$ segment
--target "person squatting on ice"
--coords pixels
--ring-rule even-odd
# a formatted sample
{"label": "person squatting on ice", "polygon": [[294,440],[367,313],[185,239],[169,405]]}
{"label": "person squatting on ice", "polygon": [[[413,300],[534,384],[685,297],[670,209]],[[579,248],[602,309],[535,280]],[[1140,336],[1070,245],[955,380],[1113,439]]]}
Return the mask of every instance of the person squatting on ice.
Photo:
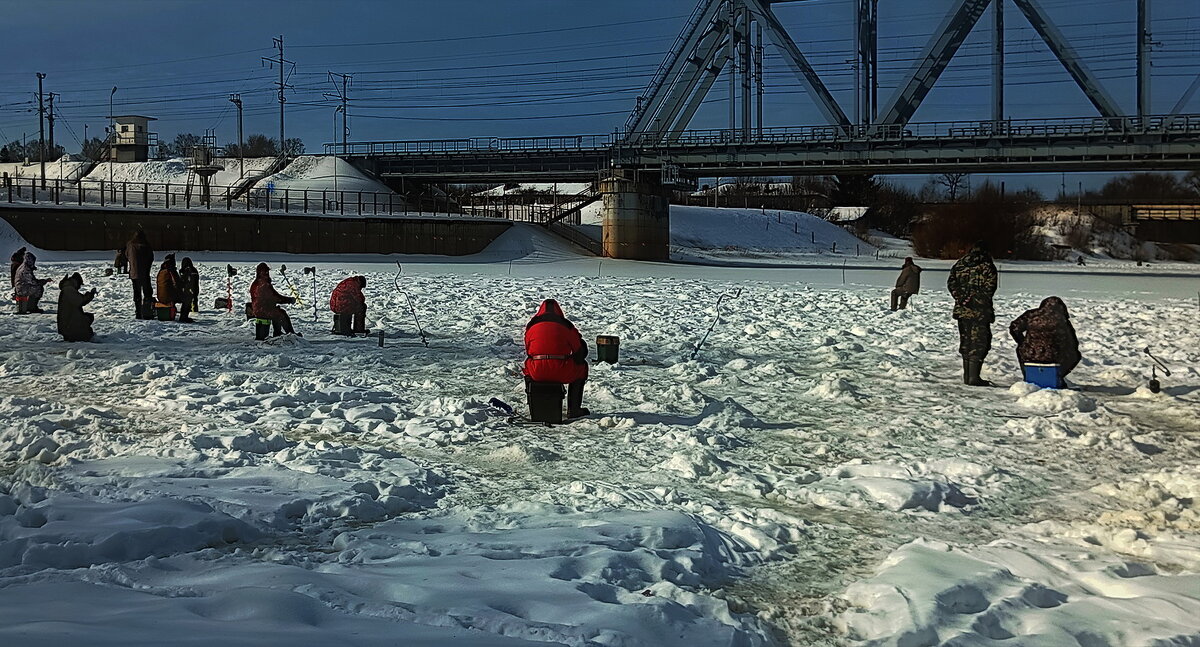
{"label": "person squatting on ice", "polygon": [[190,299],[190,305],[187,309],[188,312],[199,312],[199,272],[189,257],[184,257],[179,267],[179,274],[182,281],[181,285]]}
{"label": "person squatting on ice", "polygon": [[133,299],[135,306],[135,318],[140,319],[153,319],[153,298],[150,275],[154,259],[154,253],[148,242],[145,232],[139,229],[129,241],[126,246],[126,256],[129,268],[129,275],[133,290]]}
{"label": "person squatting on ice", "polygon": [[10,258],[10,287],[15,287],[15,277],[18,269],[21,265],[27,252],[26,247],[22,247],[12,254]]}
{"label": "person squatting on ice", "polygon": [[288,313],[279,306],[283,304],[295,303],[295,299],[280,294],[274,289],[270,275],[270,267],[265,263],[259,263],[256,268],[256,277],[250,288],[251,304],[251,312],[254,318],[271,320],[276,334],[282,333],[301,335],[293,329]]}
{"label": "person squatting on ice", "polygon": [[178,322],[189,323],[195,321],[188,317],[192,300],[183,283],[175,263],[175,255],[172,253],[165,256],[157,276],[157,302],[164,306],[179,304],[181,305]]}
{"label": "person squatting on ice", "polygon": [[129,274],[129,262],[124,249],[118,249],[116,252],[113,263],[114,271],[117,274]]}
{"label": "person squatting on ice", "polygon": [[343,280],[335,287],[330,298],[330,310],[338,315],[352,315],[352,324],[351,333],[366,334],[370,332],[365,326],[366,303],[363,291],[366,286],[366,280],[364,276],[355,276]]}
{"label": "person squatting on ice", "polygon": [[1009,331],[1017,345],[1017,357],[1023,369],[1026,363],[1058,364],[1058,388],[1065,388],[1066,384],[1064,379],[1077,365],[1081,359],[1076,332],[1071,322],[1067,308],[1060,298],[1052,296],[1043,300],[1038,308],[1026,311],[1010,324]]}
{"label": "person squatting on ice", "polygon": [[43,295],[45,285],[51,279],[38,279],[35,275],[36,269],[36,256],[30,252],[26,252],[23,256],[22,263],[15,273],[14,288],[14,294],[18,302],[18,314],[40,313],[44,312],[39,306],[39,302]]}
{"label": "person squatting on ice", "polygon": [[84,312],[83,308],[95,298],[96,292],[95,288],[85,293],[81,293],[83,282],[81,275],[77,272],[60,280],[57,313],[56,317],[58,332],[68,342],[84,342],[92,340],[94,333],[91,326],[94,321],[94,314]]}
{"label": "person squatting on ice", "polygon": [[991,386],[980,375],[983,362],[991,348],[991,335],[990,324],[995,320],[993,297],[997,287],[997,271],[992,259],[981,242],[977,242],[953,267],[948,278],[947,286],[954,299],[953,318],[958,321],[960,337],[960,351],[964,365],[964,384],[975,386]]}
{"label": "person squatting on ice", "polygon": [[918,293],[920,288],[920,275],[922,268],[916,265],[911,257],[906,257],[901,271],[891,295],[891,310],[906,309],[910,297]]}
{"label": "person squatting on ice", "polygon": [[566,319],[557,301],[553,299],[546,299],[541,305],[537,313],[527,324],[524,341],[527,356],[524,366],[524,373],[527,382],[542,382],[564,384],[568,386],[567,396],[568,418],[576,418],[589,415],[590,411],[582,406],[583,390],[588,374],[588,349],[580,333],[570,321]]}

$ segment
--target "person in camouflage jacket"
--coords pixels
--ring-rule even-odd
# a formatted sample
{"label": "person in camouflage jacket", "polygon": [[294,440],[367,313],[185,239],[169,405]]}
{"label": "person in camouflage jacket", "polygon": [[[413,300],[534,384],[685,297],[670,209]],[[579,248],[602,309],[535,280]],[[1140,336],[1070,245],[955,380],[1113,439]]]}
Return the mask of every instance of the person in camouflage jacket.
{"label": "person in camouflage jacket", "polygon": [[952,316],[958,323],[960,338],[960,351],[964,364],[964,383],[973,386],[986,386],[991,384],[980,377],[983,361],[991,348],[991,334],[990,325],[995,319],[993,296],[997,287],[997,269],[982,243],[976,243],[965,255],[956,262],[950,273],[947,286],[955,302]]}
{"label": "person in camouflage jacket", "polygon": [[1026,311],[1010,324],[1009,329],[1011,335],[1017,344],[1017,357],[1023,369],[1027,363],[1058,364],[1059,388],[1065,387],[1064,377],[1075,368],[1081,359],[1077,337],[1064,302],[1060,298],[1052,296],[1043,300],[1038,308]]}

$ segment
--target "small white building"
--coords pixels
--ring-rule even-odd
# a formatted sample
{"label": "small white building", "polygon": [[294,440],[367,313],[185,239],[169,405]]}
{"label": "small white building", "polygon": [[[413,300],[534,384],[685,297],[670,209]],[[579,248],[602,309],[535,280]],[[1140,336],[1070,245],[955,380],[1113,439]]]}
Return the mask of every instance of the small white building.
{"label": "small white building", "polygon": [[157,141],[156,134],[148,131],[148,122],[156,119],[151,117],[135,115],[109,116],[114,124],[114,132],[110,134],[110,160],[117,162],[144,162],[149,160],[149,148]]}

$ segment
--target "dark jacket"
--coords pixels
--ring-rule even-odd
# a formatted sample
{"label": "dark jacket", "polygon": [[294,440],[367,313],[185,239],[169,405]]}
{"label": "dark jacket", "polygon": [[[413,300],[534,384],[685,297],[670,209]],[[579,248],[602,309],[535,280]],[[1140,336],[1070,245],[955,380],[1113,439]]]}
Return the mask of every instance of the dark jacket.
{"label": "dark jacket", "polygon": [[184,302],[184,294],[179,273],[176,268],[173,254],[168,254],[164,259],[157,276],[157,302],[164,305]]}
{"label": "dark jacket", "polygon": [[920,284],[920,276],[922,268],[911,262],[907,262],[902,268],[901,272],[896,282],[895,287],[898,291],[911,295],[919,294]]}
{"label": "dark jacket", "polygon": [[269,274],[270,270],[268,264],[260,263],[256,269],[256,277],[250,288],[251,304],[251,312],[255,317],[265,319],[275,319],[280,318],[285,314],[279,304],[293,304],[295,299],[279,294],[274,288]]}
{"label": "dark jacket", "polygon": [[14,283],[14,296],[36,300],[40,299],[44,292],[44,286],[50,279],[40,279],[36,277],[36,256],[30,252],[25,252],[22,263],[16,273]]}
{"label": "dark jacket", "polygon": [[179,275],[182,281],[181,286],[188,296],[193,302],[197,300],[199,292],[199,272],[189,257],[184,257],[181,262],[179,269]]}
{"label": "dark jacket", "polygon": [[1076,332],[1071,324],[1068,311],[1063,301],[1057,297],[1049,297],[1042,301],[1038,308],[1026,311],[1011,323],[1009,329],[1010,333],[1017,344],[1017,354],[1021,364],[1032,363],[1059,364],[1061,373],[1065,374],[1075,367],[1081,359]]}
{"label": "dark jacket", "polygon": [[527,357],[524,367],[524,374],[534,381],[566,384],[588,378],[588,349],[579,332],[570,321],[566,319],[558,303],[552,299],[547,299],[541,305],[537,313],[527,324],[524,341]]}
{"label": "dark jacket", "polygon": [[120,249],[116,251],[114,259],[113,266],[119,271],[128,269],[128,258],[125,249]]}
{"label": "dark jacket", "polygon": [[360,314],[366,311],[365,297],[363,290],[366,285],[366,279],[362,276],[354,276],[341,281],[335,288],[331,295],[330,302],[330,309],[336,314]]}
{"label": "dark jacket", "polygon": [[90,341],[93,337],[94,333],[91,326],[94,320],[94,314],[84,312],[83,307],[92,301],[96,293],[94,289],[85,293],[80,292],[84,281],[78,272],[62,279],[59,284],[59,293],[56,319],[59,334],[68,342]]}
{"label": "dark jacket", "polygon": [[15,277],[18,269],[21,265],[24,259],[26,252],[26,247],[23,247],[13,253],[10,259],[10,286],[15,287]]}
{"label": "dark jacket", "polygon": [[954,264],[948,279],[947,286],[955,301],[953,319],[991,323],[995,320],[993,297],[997,287],[997,271],[991,257],[981,246],[976,245]]}
{"label": "dark jacket", "polygon": [[144,231],[139,230],[127,244],[125,252],[129,263],[129,274],[132,279],[140,279],[149,280],[154,258],[154,253],[147,240]]}

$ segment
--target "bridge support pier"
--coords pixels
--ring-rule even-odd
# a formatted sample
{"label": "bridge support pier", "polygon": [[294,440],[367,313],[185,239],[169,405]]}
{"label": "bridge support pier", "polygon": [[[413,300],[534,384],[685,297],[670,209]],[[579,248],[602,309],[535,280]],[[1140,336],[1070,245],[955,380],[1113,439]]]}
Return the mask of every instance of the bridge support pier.
{"label": "bridge support pier", "polygon": [[599,183],[602,197],[602,242],[604,256],[619,259],[662,261],[669,260],[670,227],[669,222],[669,206],[671,191],[662,185],[659,173],[643,173],[632,170],[614,170]]}

